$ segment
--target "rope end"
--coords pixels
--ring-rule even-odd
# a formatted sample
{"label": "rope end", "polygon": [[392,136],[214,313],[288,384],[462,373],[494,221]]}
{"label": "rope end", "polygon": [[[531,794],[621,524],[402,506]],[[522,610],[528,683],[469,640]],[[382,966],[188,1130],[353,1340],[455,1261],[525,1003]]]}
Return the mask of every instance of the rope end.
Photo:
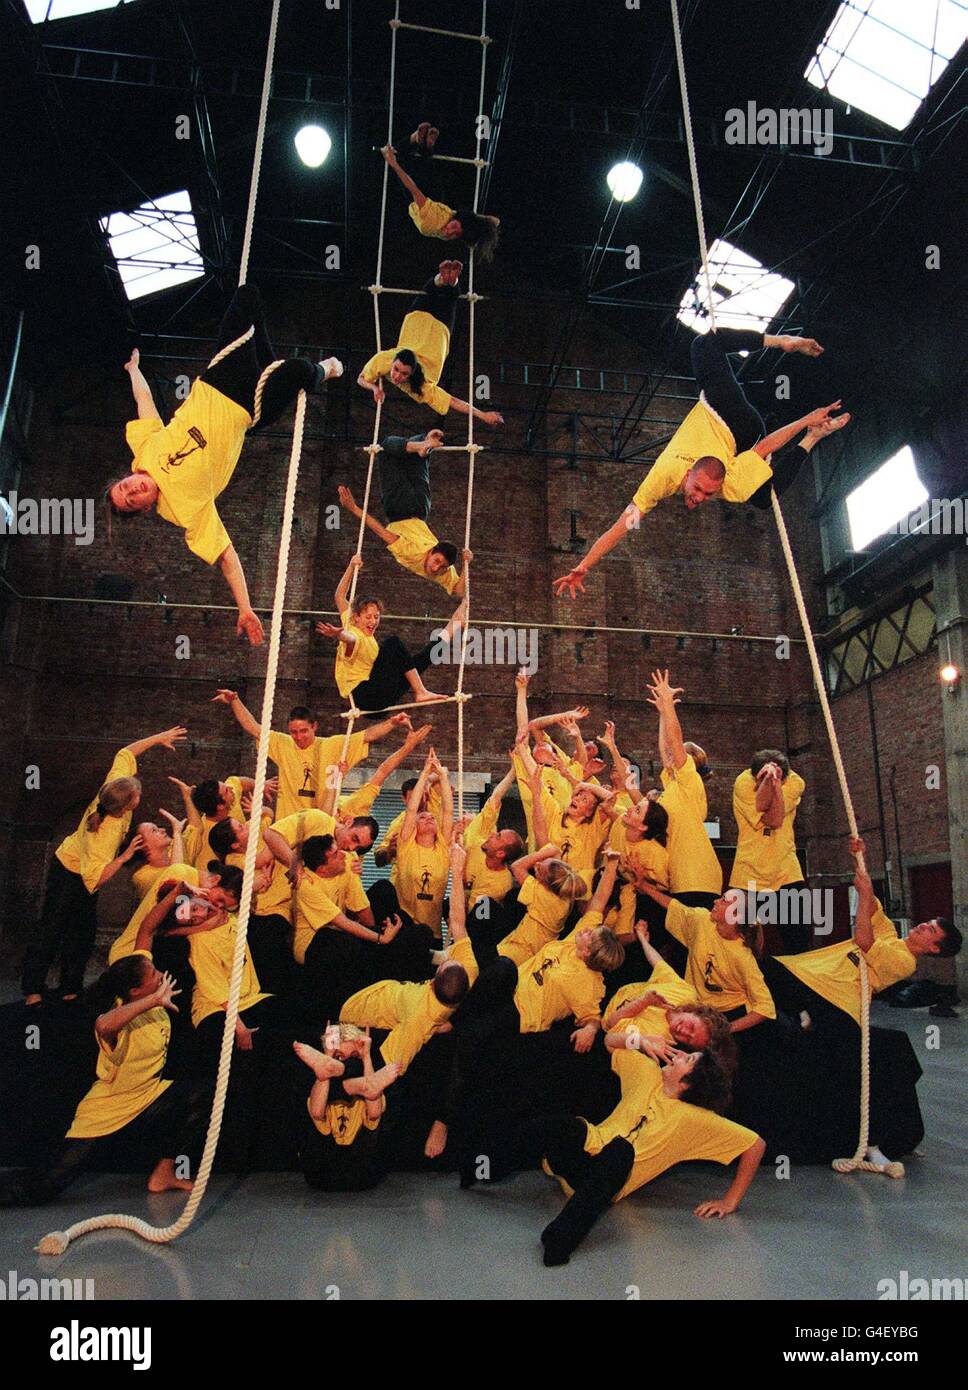
{"label": "rope end", "polygon": [[34,1248],[36,1253],[43,1255],[60,1255],[65,1253],[70,1243],[70,1238],[65,1231],[54,1231],[44,1236]]}

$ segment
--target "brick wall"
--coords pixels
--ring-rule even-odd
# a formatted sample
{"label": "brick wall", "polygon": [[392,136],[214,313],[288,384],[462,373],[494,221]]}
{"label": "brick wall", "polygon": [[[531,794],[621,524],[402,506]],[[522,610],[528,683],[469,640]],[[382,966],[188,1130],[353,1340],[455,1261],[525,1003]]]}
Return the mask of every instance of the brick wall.
{"label": "brick wall", "polygon": [[[678,501],[667,502],[592,576],[586,597],[573,604],[552,598],[551,579],[571,566],[569,510],[578,511],[578,533],[589,542],[620,513],[647,466],[611,461],[587,433],[577,443],[590,462],[520,451],[534,392],[508,386],[492,394],[509,421],[501,435],[477,434],[518,452],[484,452],[478,458],[473,531],[473,611],[482,619],[530,624],[589,623],[580,632],[542,628],[531,704],[535,714],[585,702],[595,734],[608,714],[628,755],[654,769],[656,716],[642,698],[650,669],[668,665],[686,692],[681,709],[686,736],[705,744],[715,771],[709,787],[712,813],[722,820],[724,843],[734,842],[730,786],[756,746],[788,746],[809,787],[798,825],[810,867],[836,873],[845,859],[830,837],[842,821],[803,646],[795,642],[789,660],[777,660],[774,644],[681,633],[797,636],[799,628],[770,512],[716,504],[689,515]],[[121,743],[176,722],[190,726],[191,746],[176,755],[154,750],[143,762],[145,815],[174,802],[164,775],[170,771],[191,780],[253,769],[253,747],[211,695],[217,685],[233,685],[258,713],[266,653],[238,644],[231,614],[217,610],[5,601],[4,667],[0,680],[0,710],[5,730],[0,765],[0,863],[4,865],[3,951],[14,959],[36,914],[48,842],[73,827]],[[372,424],[368,397],[352,385],[369,341],[369,305],[336,297],[309,289],[289,310],[274,296],[273,327],[280,340],[358,345],[343,382],[311,407],[298,493],[286,605],[295,610],[331,610],[334,585],[355,544],[356,527],[333,531],[325,525],[340,480],[362,491],[366,454],[314,435],[343,421],[348,391],[353,434],[364,441]],[[89,598],[104,572],[128,575],[137,600],[223,604],[228,597],[220,574],[192,558],[173,527],[137,518],[122,526],[113,552],[99,523],[94,545],[78,548],[68,539],[21,539],[11,543],[8,577],[23,592]],[[125,468],[126,378],[80,364],[38,394],[22,494],[94,497]],[[914,852],[945,852],[944,792],[923,792],[923,764],[942,760],[939,700],[928,661],[919,661],[878,682],[875,694],[883,767],[896,763]],[[270,602],[289,443],[286,428],[251,439],[219,509],[242,559],[256,605]],[[332,646],[313,634],[309,613],[285,618],[275,724],[298,702],[319,709],[324,730],[342,728],[332,673]],[[513,734],[513,668],[490,666],[468,671],[467,766],[500,775]],[[416,647],[450,606],[442,591],[400,570],[369,535],[361,587],[382,597],[391,613],[416,615],[419,621],[385,623]],[[503,298],[480,306],[479,359],[549,360],[560,324],[554,315]],[[865,694],[858,692],[836,703],[863,826],[874,825]],[[812,481],[804,476],[783,502],[811,603],[816,596],[820,546],[810,512]],[[434,464],[434,523],[441,536],[461,542],[467,465],[461,455]],[[574,343],[572,361],[639,371],[647,358],[642,349],[590,320]],[[552,409],[624,414],[628,398],[558,390]],[[657,398],[641,440],[667,433],[688,404]],[[436,422],[398,396],[388,401],[388,422],[409,432]],[[453,706],[434,711],[435,743],[452,765],[456,753]],[[561,414],[547,420],[536,448],[568,451],[573,434]],[[466,393],[461,326],[455,335],[453,389]],[[595,633],[594,625],[664,629],[666,635]],[[40,766],[41,790],[25,792],[23,768]],[[190,638],[191,659],[175,660],[176,637]],[[427,684],[445,690],[451,673],[431,670]]]}

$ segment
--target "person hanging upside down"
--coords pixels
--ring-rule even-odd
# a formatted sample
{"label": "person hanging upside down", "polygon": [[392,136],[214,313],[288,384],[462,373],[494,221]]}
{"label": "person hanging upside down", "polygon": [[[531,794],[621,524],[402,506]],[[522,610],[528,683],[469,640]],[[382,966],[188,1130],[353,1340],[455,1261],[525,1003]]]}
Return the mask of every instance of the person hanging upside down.
{"label": "person hanging upside down", "polygon": [[410,694],[414,703],[426,703],[446,699],[446,695],[430,692],[423,684],[421,675],[431,663],[433,652],[438,649],[438,642],[450,643],[467,617],[466,601],[462,602],[441,634],[412,655],[399,637],[391,635],[378,645],[375,634],[381,620],[382,602],[373,598],[358,599],[350,606],[348,596],[353,572],[363,566],[362,557],[354,554],[334,595],[342,626],[321,622],[316,624],[317,633],[338,642],[334,679],[341,695],[350,699],[359,709],[369,712],[381,710],[400,702],[401,695]]}
{"label": "person hanging upside down", "polygon": [[[458,598],[465,594],[465,577],[455,569],[460,553],[453,543],[440,541],[426,522],[431,510],[429,467],[431,451],[443,443],[443,432],[435,429],[407,439],[401,436],[386,436],[382,442],[378,465],[383,507],[387,522],[385,527],[367,512],[366,525],[383,541],[398,564],[413,573],[430,579]],[[341,485],[338,490],[340,504],[358,519],[364,513],[349,488]],[[463,553],[465,565],[472,561],[472,553],[466,548]]]}
{"label": "person hanging upside down", "polygon": [[749,502],[762,510],[769,506],[771,489],[779,495],[793,482],[804,460],[820,440],[850,422],[850,414],[833,415],[842,402],[831,403],[767,435],[764,423],[733,374],[728,354],[774,347],[815,357],[824,351],[815,340],[788,335],[777,336],[746,330],[722,328],[694,338],[691,348],[692,367],[700,390],[700,397],[647,474],[629,506],[571,571],[553,582],[556,595],[584,593],[584,582],[590,569],[621,542],[662,499],[681,493],[690,511],[717,496],[734,503]]}
{"label": "person hanging upside down", "polygon": [[[409,215],[419,233],[424,236],[447,240],[462,240],[467,246],[475,248],[481,262],[492,261],[499,237],[500,221],[497,217],[476,213],[471,209],[456,209],[427,197],[399,163],[396,150],[390,144],[381,149],[386,162],[411,196]],[[424,154],[432,157],[439,131],[424,121],[410,137],[410,152]]]}
{"label": "person hanging upside down", "polygon": [[109,485],[106,495],[110,517],[155,509],[163,519],[184,529],[189,549],[210,565],[219,564],[239,610],[237,631],[255,645],[263,642],[263,625],[251,606],[242,564],[216,509],[216,500],[233,477],[247,430],[271,424],[294,402],[299,391],[315,392],[323,381],[342,374],[342,365],[334,356],[318,364],[298,358],[282,361],[265,380],[258,423],[254,426],[257,386],[264,370],[276,359],[265,325],[260,294],[254,285],[239,286],[220,325],[217,343],[219,350],[250,334],[195,380],[189,395],[165,426],[156,408],[149,385],[140,369],[138,348],[126,364],[139,417],[126,426],[126,439],[134,455],[129,475]]}
{"label": "person hanging upside down", "polygon": [[471,414],[484,423],[494,426],[504,424],[503,418],[497,411],[482,411],[439,387],[438,382],[448,354],[458,295],[457,284],[462,267],[461,261],[445,261],[440,262],[439,271],[416,296],[402,324],[397,345],[376,354],[365,364],[358,378],[358,384],[372,393],[376,402],[384,400],[383,379],[387,378],[403,392],[441,415],[445,415],[452,409],[459,414]]}

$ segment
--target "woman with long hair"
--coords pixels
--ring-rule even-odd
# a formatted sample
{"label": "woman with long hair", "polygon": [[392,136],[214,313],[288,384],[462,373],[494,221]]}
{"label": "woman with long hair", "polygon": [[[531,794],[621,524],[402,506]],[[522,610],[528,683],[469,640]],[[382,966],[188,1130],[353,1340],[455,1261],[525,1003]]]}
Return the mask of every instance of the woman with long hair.
{"label": "woman with long hair", "polygon": [[129,744],[117,753],[96,798],[89,804],[75,832],[59,844],[48,872],[40,926],[23,962],[21,987],[27,1006],[36,1007],[41,1005],[49,969],[56,959],[60,958],[60,997],[66,1001],[76,1000],[83,986],[84,972],[94,944],[97,925],[97,896],[99,889],[145,846],[141,836],[136,836],[121,850],[141,797],[141,784],[137,776],[137,757],[156,746],[172,749],[186,738],[186,728],[178,726]]}

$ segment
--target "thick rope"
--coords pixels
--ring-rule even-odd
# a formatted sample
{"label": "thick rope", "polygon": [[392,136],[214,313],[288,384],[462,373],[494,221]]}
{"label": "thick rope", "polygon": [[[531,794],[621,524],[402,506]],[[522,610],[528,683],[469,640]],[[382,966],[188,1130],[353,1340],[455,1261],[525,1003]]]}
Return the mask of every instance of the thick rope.
{"label": "thick rope", "polygon": [[[851,835],[855,840],[858,836],[857,823],[842,756],[810,623],[784,519],[776,493],[771,488],[771,501],[782,548],[808,651],[816,690],[821,707]],[[886,1165],[869,1162],[865,1157],[869,1146],[870,1094],[869,986],[867,963],[861,951],[859,969],[861,1056],[861,1086],[858,1148],[851,1159],[837,1159],[832,1165],[837,1172],[863,1171],[884,1172],[893,1177],[903,1176],[903,1166],[894,1162]],[[677,0],[670,0],[675,48],[679,75],[685,132],[707,304],[711,331],[715,332],[716,324],[701,195],[689,105]],[[858,869],[865,871],[864,855],[856,855]]]}
{"label": "thick rope", "polygon": [[[156,1245],[173,1241],[190,1226],[205,1195],[219,1140],[230,1076],[244,965],[263,803],[276,681],[277,677],[293,515],[306,412],[306,392],[298,393],[279,548],[250,824],[257,833],[250,833],[245,855],[242,892],[237,921],[234,953],[213,1104],[203,1154],[191,1193],[177,1221],[161,1228],[136,1217],[115,1213],[90,1218],[44,1236],[35,1249],[42,1254],[62,1254],[74,1239],[99,1229],[127,1230]],[[274,0],[270,30],[256,148],[239,282],[245,284],[254,219],[280,0]],[[252,329],[239,340],[223,349],[218,359],[252,336]],[[261,387],[271,368],[265,370],[256,391],[256,409],[261,407]]]}
{"label": "thick rope", "polygon": [[[259,833],[250,833],[245,856],[243,886],[239,911],[233,963],[213,1105],[204,1150],[191,1194],[179,1218],[167,1227],[154,1227],[140,1218],[114,1213],[77,1222],[65,1231],[51,1232],[35,1247],[40,1254],[60,1254],[78,1237],[99,1229],[128,1230],[155,1244],[173,1241],[191,1225],[207,1187],[219,1139],[230,1074],[245,957],[248,923],[253,893],[255,862],[259,846]],[[306,405],[305,391],[298,395],[283,515],[269,643],[250,825],[257,829],[261,821],[274,699],[281,642],[282,617],[297,479],[302,445]]]}
{"label": "thick rope", "polygon": [[261,98],[247,213],[240,264],[239,285],[246,283],[250,253],[267,120],[268,103],[271,87],[277,29],[280,6],[280,0],[273,0]]}
{"label": "thick rope", "polygon": [[[473,245],[470,249],[468,279],[468,430],[467,439],[468,461],[468,479],[465,512],[464,551],[469,553],[470,547],[476,456],[474,433],[475,355],[475,317],[477,297],[474,289],[475,251]],[[481,65],[477,119],[475,125],[475,178],[472,210],[477,214],[481,179],[481,147],[483,135],[483,109],[486,75],[487,44],[484,40],[487,32],[487,0],[482,0],[481,21]],[[465,616],[462,631],[456,695],[462,696],[470,628],[471,572],[465,555],[463,571]],[[464,814],[464,751],[465,739],[464,700],[458,698],[457,717],[457,815],[459,820]]]}

